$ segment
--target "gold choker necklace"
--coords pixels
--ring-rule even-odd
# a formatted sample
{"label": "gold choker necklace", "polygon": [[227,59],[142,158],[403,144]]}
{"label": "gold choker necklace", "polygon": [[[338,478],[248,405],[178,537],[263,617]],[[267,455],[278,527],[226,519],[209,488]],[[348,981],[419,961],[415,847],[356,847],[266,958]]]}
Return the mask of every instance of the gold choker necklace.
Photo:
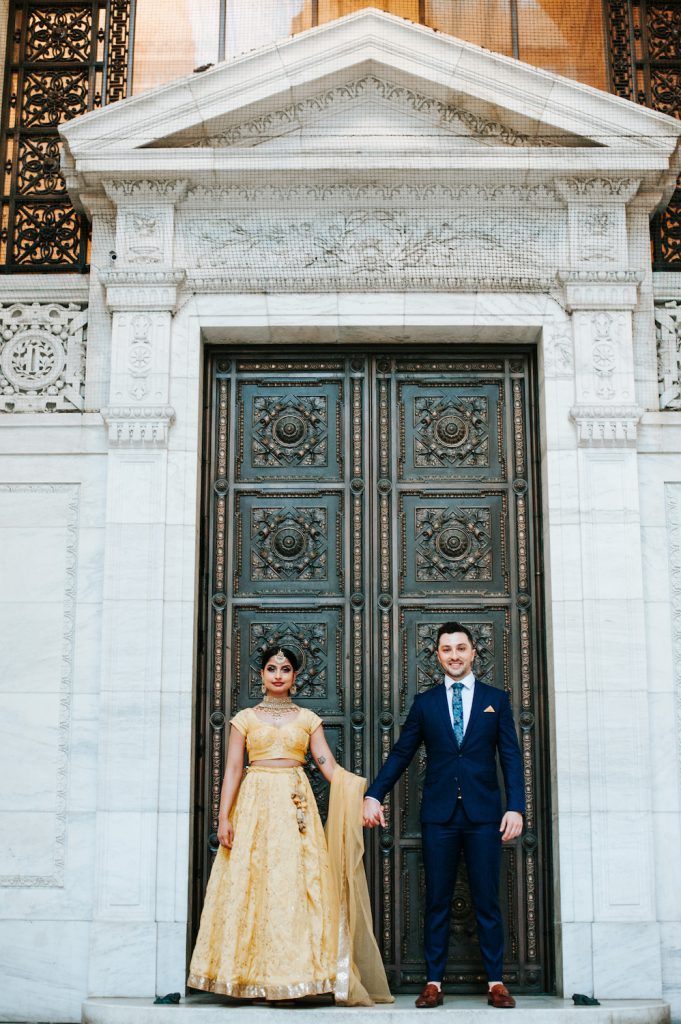
{"label": "gold choker necklace", "polygon": [[293,710],[297,710],[297,707],[289,696],[283,697],[278,697],[266,696],[256,707],[262,709],[275,719],[281,718],[288,714]]}

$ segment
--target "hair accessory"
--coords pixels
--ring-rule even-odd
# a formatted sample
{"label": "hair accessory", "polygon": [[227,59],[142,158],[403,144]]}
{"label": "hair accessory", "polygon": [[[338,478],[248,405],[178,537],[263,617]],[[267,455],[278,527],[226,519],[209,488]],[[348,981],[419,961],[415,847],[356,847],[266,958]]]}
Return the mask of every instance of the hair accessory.
{"label": "hair accessory", "polygon": [[286,656],[280,647],[274,655],[274,660],[277,664],[281,664],[288,660]]}

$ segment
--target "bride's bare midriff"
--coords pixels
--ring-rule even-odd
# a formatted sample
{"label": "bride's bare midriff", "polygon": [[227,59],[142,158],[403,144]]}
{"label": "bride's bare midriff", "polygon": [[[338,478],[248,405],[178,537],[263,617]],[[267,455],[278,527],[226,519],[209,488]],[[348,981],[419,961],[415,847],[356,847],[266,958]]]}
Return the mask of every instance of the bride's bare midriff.
{"label": "bride's bare midriff", "polygon": [[303,763],[292,759],[265,759],[263,760],[256,760],[249,763],[253,766],[260,766],[280,768],[301,767]]}

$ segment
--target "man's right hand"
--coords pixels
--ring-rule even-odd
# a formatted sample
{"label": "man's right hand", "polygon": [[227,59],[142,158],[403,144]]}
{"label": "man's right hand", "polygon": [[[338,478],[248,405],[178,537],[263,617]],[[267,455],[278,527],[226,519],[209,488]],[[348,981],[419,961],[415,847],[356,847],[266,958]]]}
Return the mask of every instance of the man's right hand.
{"label": "man's right hand", "polygon": [[365,797],[363,805],[363,826],[371,828],[381,825],[384,829],[386,825],[383,806],[377,799],[370,797]]}

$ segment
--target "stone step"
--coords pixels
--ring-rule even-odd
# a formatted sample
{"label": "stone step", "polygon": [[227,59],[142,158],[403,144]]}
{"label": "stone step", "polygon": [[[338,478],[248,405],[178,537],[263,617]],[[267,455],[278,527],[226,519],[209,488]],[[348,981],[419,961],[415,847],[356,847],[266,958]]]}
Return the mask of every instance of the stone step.
{"label": "stone step", "polygon": [[[179,1005],[154,1006],[152,999],[89,999],[82,1005],[82,1024],[229,1024],[234,1021],[248,1024],[358,1024],[368,1019],[375,1024],[405,1024],[415,1012],[414,995],[398,995],[394,1004],[365,1007],[347,1007],[309,1004],[245,1004],[218,997],[197,995],[184,998]],[[546,996],[518,996],[514,1018],[517,1024],[641,1024],[670,1024],[669,1004],[654,1000],[608,1000],[595,1007],[575,1007],[572,1001]],[[484,996],[450,996],[438,1010],[435,1024],[489,1024],[498,1019],[499,1011],[486,1005]]]}

